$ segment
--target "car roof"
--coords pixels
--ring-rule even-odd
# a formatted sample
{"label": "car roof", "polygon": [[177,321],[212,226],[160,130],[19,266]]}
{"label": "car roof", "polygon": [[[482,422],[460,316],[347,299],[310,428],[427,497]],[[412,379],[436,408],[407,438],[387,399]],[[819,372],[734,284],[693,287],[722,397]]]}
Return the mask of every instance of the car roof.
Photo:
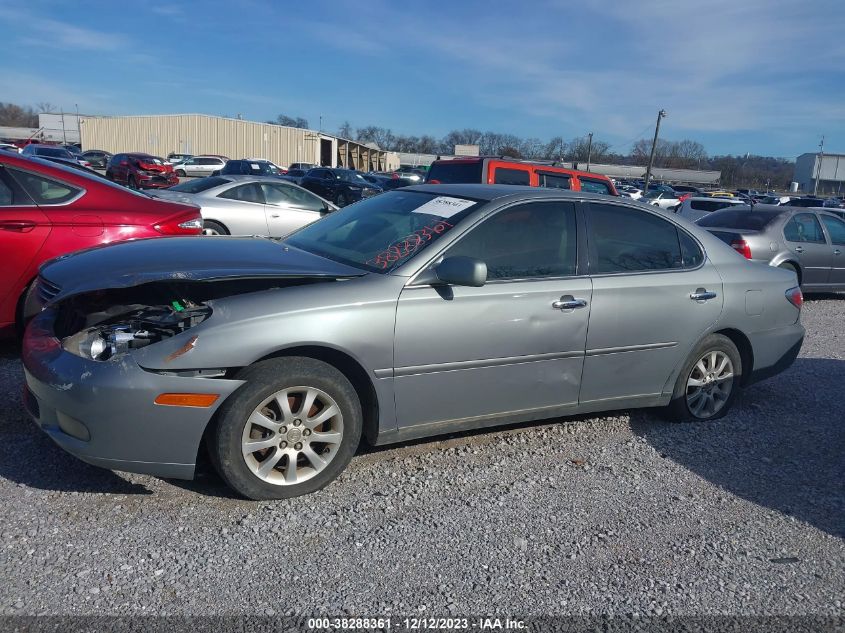
{"label": "car roof", "polygon": [[[491,201],[509,196],[536,199],[553,198],[557,199],[564,198],[593,200],[598,201],[622,201],[628,204],[641,204],[631,199],[588,192],[525,186],[472,183],[465,184],[427,184],[415,185],[403,188],[404,191],[414,191],[471,198],[486,201]],[[654,207],[649,205],[642,205],[653,211]]]}

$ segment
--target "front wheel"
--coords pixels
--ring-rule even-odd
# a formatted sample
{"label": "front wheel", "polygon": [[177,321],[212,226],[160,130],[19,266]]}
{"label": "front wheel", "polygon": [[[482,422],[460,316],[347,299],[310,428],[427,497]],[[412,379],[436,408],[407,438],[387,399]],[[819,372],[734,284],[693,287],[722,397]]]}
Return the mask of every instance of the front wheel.
{"label": "front wheel", "polygon": [[284,499],[314,492],[324,487],[338,476],[350,461],[358,446],[362,428],[362,413],[359,399],[351,383],[340,371],[323,362],[303,357],[285,357],[260,362],[243,370],[237,377],[246,383],[225,402],[218,413],[218,421],[209,445],[213,462],[226,483],[243,496],[256,500]]}
{"label": "front wheel", "polygon": [[134,177],[135,176],[130,175],[127,180],[127,187],[130,189],[134,190],[138,190],[138,185]]}
{"label": "front wheel", "polygon": [[185,171],[181,169],[177,169],[175,172],[176,174],[179,178],[183,178],[186,177],[186,173]]}
{"label": "front wheel", "polygon": [[350,203],[346,194],[341,192],[337,195],[335,204],[339,207],[347,206]]}
{"label": "front wheel", "polygon": [[712,334],[705,338],[694,350],[678,377],[671,401],[666,411],[669,418],[678,421],[694,420],[703,421],[718,419],[727,414],[736,398],[743,371],[741,357],[735,344],[727,337],[717,334]]}

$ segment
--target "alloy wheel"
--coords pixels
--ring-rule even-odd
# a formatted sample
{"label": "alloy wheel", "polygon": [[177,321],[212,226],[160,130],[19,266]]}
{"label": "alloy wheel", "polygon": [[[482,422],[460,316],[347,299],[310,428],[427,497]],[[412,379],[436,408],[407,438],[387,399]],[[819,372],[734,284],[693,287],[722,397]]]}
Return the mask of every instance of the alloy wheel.
{"label": "alloy wheel", "polygon": [[247,420],[242,435],[242,453],[246,464],[253,474],[264,481],[276,485],[295,485],[312,478],[326,468],[336,455],[343,439],[343,417],[340,408],[334,399],[325,392],[315,387],[300,386],[279,390],[259,404]]}
{"label": "alloy wheel", "polygon": [[687,380],[686,398],[687,406],[691,414],[697,418],[702,419],[710,418],[723,408],[730,397],[733,388],[734,376],[734,369],[733,364],[727,353],[716,350],[705,353],[693,367]]}

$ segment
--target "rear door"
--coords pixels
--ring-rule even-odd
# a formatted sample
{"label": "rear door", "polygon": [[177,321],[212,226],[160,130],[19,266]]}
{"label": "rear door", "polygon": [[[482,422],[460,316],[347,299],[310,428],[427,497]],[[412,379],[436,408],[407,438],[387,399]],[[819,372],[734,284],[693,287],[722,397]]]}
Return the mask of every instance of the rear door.
{"label": "rear door", "polygon": [[52,228],[48,218],[24,191],[20,184],[10,174],[4,166],[0,165],[0,255],[2,262],[0,269],[0,323],[13,322],[19,296],[34,274],[34,261]]}
{"label": "rear door", "polygon": [[845,221],[831,214],[824,213],[819,214],[832,246],[831,251],[831,265],[829,274],[828,283],[836,285],[845,289]]}
{"label": "rear door", "polygon": [[802,286],[809,286],[827,283],[830,275],[833,247],[827,240],[818,218],[815,213],[809,212],[795,213],[784,225],[783,234],[787,248],[793,253],[800,263],[803,271]]}
{"label": "rear door", "polygon": [[269,235],[269,229],[267,224],[263,190],[259,183],[253,182],[234,186],[219,194],[213,206],[207,208],[203,205],[202,214],[204,219],[222,222],[232,235]]}
{"label": "rear door", "polygon": [[689,234],[660,214],[608,201],[589,203],[587,217],[589,268],[593,286],[592,303],[580,399],[581,403],[606,402],[610,408],[614,400],[634,398],[650,400],[662,393],[674,369],[685,360],[701,336],[719,317],[723,304],[722,281],[716,270],[706,259],[701,245]]}
{"label": "rear door", "polygon": [[537,174],[538,181],[537,186],[545,188],[571,190],[572,188],[572,179],[571,175],[565,173],[561,173],[538,171]]}

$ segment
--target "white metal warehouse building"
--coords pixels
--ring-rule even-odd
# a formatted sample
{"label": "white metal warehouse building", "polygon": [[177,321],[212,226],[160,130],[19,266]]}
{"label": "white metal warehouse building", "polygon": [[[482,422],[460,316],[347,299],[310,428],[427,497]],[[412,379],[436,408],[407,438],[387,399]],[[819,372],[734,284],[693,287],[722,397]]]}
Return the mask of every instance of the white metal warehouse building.
{"label": "white metal warehouse building", "polygon": [[98,149],[112,153],[127,152],[143,152],[163,157],[173,153],[222,155],[231,158],[264,158],[284,167],[296,162],[335,167],[348,167],[365,171],[386,171],[399,168],[398,156],[375,147],[312,130],[199,114],[176,114],[108,117],[80,117],[80,136],[83,150]]}

